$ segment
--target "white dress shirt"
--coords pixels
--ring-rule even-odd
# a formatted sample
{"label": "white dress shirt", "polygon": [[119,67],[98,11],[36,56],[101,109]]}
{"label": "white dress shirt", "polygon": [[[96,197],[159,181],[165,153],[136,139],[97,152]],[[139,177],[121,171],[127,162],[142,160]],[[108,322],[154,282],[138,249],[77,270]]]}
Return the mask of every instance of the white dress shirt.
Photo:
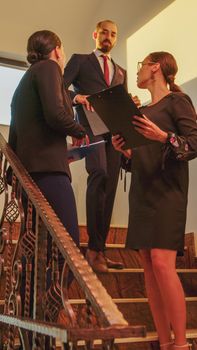
{"label": "white dress shirt", "polygon": [[95,48],[94,53],[96,56],[98,60],[100,65],[103,72],[104,74],[104,61],[102,55],[106,55],[108,58],[109,74],[109,79],[110,85],[113,78],[114,72],[114,64],[112,62],[110,54],[104,54],[101,50],[97,49],[96,50]]}

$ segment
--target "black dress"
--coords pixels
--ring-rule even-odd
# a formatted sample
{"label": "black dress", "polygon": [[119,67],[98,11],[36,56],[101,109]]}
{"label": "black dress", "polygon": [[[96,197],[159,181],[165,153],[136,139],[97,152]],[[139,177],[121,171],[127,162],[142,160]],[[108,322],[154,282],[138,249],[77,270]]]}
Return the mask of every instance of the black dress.
{"label": "black dress", "polygon": [[182,254],[184,246],[184,239],[188,190],[188,160],[194,158],[197,154],[197,135],[196,114],[190,98],[186,95],[182,93],[171,93],[153,105],[142,107],[140,111],[163,130],[167,132],[171,132],[175,133],[175,139],[173,145],[170,143],[163,144],[156,142],[133,150],[131,162],[131,166],[132,178],[129,199],[130,210],[128,231],[126,247],[134,249],[145,249],[160,248],[164,249],[177,250],[179,254]]}

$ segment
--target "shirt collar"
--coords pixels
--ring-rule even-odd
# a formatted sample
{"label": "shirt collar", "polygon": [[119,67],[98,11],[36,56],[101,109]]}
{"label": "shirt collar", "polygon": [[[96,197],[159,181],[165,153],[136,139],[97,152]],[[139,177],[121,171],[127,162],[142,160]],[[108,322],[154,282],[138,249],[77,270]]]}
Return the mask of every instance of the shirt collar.
{"label": "shirt collar", "polygon": [[97,58],[101,56],[102,55],[106,55],[107,56],[109,60],[111,60],[111,56],[109,52],[107,55],[102,52],[101,50],[97,49],[95,49],[94,51],[94,55],[95,54]]}

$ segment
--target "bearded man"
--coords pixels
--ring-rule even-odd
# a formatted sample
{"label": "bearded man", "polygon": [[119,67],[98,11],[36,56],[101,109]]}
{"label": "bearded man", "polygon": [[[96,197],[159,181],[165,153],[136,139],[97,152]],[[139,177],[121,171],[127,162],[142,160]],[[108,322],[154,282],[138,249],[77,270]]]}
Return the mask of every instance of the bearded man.
{"label": "bearded man", "polygon": [[94,51],[89,54],[73,54],[65,68],[64,75],[64,82],[67,89],[71,84],[74,90],[73,97],[73,101],[76,106],[76,113],[79,123],[84,126],[89,137],[90,143],[102,140],[107,141],[101,144],[91,153],[87,155],[85,161],[88,174],[87,184],[86,201],[87,229],[89,237],[88,248],[86,255],[87,260],[95,272],[107,272],[109,268],[123,268],[122,263],[113,261],[108,258],[104,255],[105,244],[109,230],[114,202],[118,181],[120,166],[120,154],[114,150],[111,141],[111,134],[107,133],[103,135],[95,136],[93,134],[84,112],[83,105],[89,110],[91,109],[88,101],[87,96],[105,89],[119,84],[123,84],[127,90],[126,71],[114,62],[110,53],[117,40],[117,26],[112,20],[105,20],[97,23],[93,36],[96,46]]}

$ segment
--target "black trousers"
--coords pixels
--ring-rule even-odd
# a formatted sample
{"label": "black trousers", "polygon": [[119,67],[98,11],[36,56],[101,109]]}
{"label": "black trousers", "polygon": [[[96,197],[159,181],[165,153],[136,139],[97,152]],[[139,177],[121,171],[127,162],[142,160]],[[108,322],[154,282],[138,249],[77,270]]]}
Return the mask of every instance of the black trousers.
{"label": "black trousers", "polygon": [[105,248],[105,244],[110,225],[114,202],[117,187],[120,168],[120,153],[114,150],[111,140],[111,135],[101,136],[93,136],[92,132],[88,129],[88,134],[91,142],[101,141],[104,137],[107,143],[101,144],[91,153],[86,156],[86,169],[88,173],[86,200],[87,229],[89,237],[89,241],[88,245],[90,249],[97,251],[103,251]]}
{"label": "black trousers", "polygon": [[66,174],[62,173],[31,173],[31,176],[51,206],[66,229],[78,247],[79,245],[79,235],[78,220],[77,215],[76,204],[72,187],[69,178]]}
{"label": "black trousers", "polygon": [[[78,247],[79,245],[79,232],[77,215],[76,206],[74,195],[71,185],[70,180],[66,174],[62,173],[30,173],[31,176],[53,209],[56,213],[62,223],[75,242]],[[26,261],[24,257],[22,257],[22,262],[23,270],[22,274],[21,293],[22,301],[25,297],[25,285],[26,275],[25,271]],[[30,311],[32,315],[33,309],[33,290],[34,268],[34,258],[31,264],[33,264],[32,269],[31,295],[30,306]],[[51,257],[51,246],[52,240],[50,234],[48,234],[48,239],[47,260],[50,261]],[[23,195],[23,204],[25,213],[25,217],[27,213],[27,197],[25,193]],[[59,268],[60,272],[62,271],[64,260],[59,253]],[[47,275],[47,289],[50,285],[51,281],[51,272],[52,271],[48,270]],[[33,219],[32,217],[33,230],[35,230],[35,210],[33,210]],[[73,275],[70,271],[68,279],[68,285],[70,284],[73,278]],[[24,312],[22,304],[22,315]]]}

